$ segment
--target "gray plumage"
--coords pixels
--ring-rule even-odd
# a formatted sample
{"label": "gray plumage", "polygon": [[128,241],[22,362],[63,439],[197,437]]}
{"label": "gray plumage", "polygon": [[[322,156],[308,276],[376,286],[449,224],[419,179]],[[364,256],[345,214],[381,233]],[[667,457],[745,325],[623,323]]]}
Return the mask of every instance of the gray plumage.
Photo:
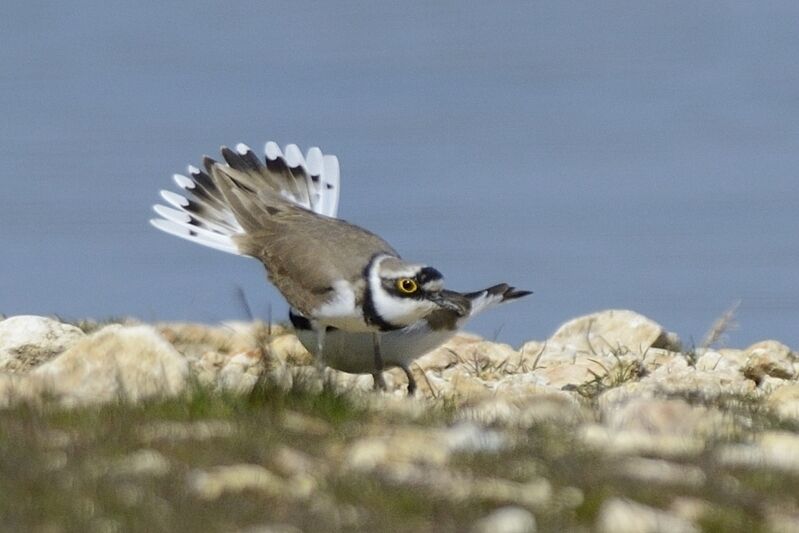
{"label": "gray plumage", "polygon": [[[232,237],[241,253],[259,259],[265,266],[270,280],[278,289],[292,307],[307,315],[332,296],[334,281],[344,280],[356,285],[362,282],[364,259],[381,253],[398,257],[397,252],[385,241],[371,232],[342,220],[320,215],[297,205],[275,192],[274,187],[281,187],[281,173],[291,171],[285,164],[274,166],[280,173],[276,173],[267,166],[253,167],[240,165],[242,158],[230,158],[230,150],[222,148],[228,165],[224,166],[207,158],[205,162],[213,183],[246,233]],[[294,186],[292,192],[307,199],[308,191]],[[293,178],[285,181],[297,183]]]}

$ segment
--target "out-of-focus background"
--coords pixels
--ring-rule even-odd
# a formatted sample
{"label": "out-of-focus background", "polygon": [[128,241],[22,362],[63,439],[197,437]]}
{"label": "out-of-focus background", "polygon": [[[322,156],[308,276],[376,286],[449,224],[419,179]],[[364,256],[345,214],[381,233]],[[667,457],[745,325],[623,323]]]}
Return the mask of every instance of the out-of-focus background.
{"label": "out-of-focus background", "polygon": [[10,1],[0,11],[0,314],[53,313],[69,318],[133,315],[144,320],[219,321],[246,317],[235,288],[242,286],[256,314],[284,319],[287,308],[256,262],[216,252],[157,232],[147,224],[159,189],[171,187],[170,175],[227,145],[242,141],[260,148],[266,140],[319,147],[340,157],[343,179],[340,216],[385,236],[406,258],[431,263],[445,273],[452,288],[470,290],[505,281],[536,292],[532,297],[481,316],[469,329],[511,343],[548,336],[563,320],[607,307],[636,309],[697,344],[716,318],[739,299],[738,327],[726,341],[738,347],[768,337],[799,346],[799,5],[795,2],[551,2],[322,3],[95,1],[64,3]]}

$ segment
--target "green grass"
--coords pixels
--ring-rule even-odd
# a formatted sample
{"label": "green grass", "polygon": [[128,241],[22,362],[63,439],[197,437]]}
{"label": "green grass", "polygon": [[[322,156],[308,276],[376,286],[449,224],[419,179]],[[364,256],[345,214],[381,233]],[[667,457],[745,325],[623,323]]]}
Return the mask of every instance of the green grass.
{"label": "green grass", "polygon": [[[0,531],[235,531],[267,524],[289,524],[307,531],[461,531],[496,507],[514,503],[514,496],[485,496],[476,491],[463,496],[435,482],[443,476],[461,481],[461,487],[496,480],[521,486],[543,480],[551,486],[552,498],[531,506],[541,531],[572,530],[593,525],[604,501],[611,497],[624,497],[667,510],[677,496],[689,496],[708,503],[699,523],[705,531],[763,531],[765,509],[789,505],[792,495],[799,494],[799,475],[771,470],[721,467],[715,460],[714,449],[726,441],[711,442],[703,454],[682,461],[703,471],[707,479],[700,487],[670,486],[630,480],[619,474],[625,458],[586,448],[578,439],[576,423],[544,424],[528,429],[492,428],[506,437],[507,446],[497,451],[458,451],[443,465],[406,465],[423,478],[406,477],[383,467],[370,471],[353,470],[346,465],[347,450],[361,439],[389,434],[397,428],[441,430],[458,420],[458,406],[452,402],[429,403],[421,417],[410,410],[388,409],[371,394],[342,394],[324,386],[321,391],[300,384],[286,392],[262,382],[247,396],[223,393],[195,384],[188,393],[175,398],[147,401],[135,405],[119,402],[97,407],[63,409],[54,404],[20,405],[0,412]],[[198,472],[213,472],[216,467],[241,464],[257,465],[272,473],[280,487],[221,493],[217,498],[205,498],[190,488]],[[755,429],[781,427],[751,398],[723,398],[723,407],[750,418]],[[298,470],[286,457],[293,454],[309,465]]]}

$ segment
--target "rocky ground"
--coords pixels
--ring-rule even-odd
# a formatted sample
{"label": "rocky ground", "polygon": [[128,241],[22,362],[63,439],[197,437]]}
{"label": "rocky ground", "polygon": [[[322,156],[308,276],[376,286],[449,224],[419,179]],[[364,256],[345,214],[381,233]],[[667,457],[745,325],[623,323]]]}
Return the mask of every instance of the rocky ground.
{"label": "rocky ground", "polygon": [[68,324],[49,318],[20,315],[0,322],[0,529],[19,531],[455,531],[799,531],[799,354],[776,341],[764,341],[744,349],[713,349],[714,335],[700,348],[687,347],[650,319],[617,309],[571,320],[545,341],[531,341],[518,348],[462,334],[412,366],[420,390],[408,399],[404,374],[397,369],[386,372],[387,392],[372,392],[372,377],[329,370],[319,377],[308,354],[287,328],[256,323],[230,323],[214,327],[194,324]]}

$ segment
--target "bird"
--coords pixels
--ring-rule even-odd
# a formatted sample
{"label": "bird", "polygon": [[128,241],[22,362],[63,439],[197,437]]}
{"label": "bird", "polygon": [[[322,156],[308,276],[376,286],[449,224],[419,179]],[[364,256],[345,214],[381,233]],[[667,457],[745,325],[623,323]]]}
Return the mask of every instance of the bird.
{"label": "bird", "polygon": [[268,278],[289,304],[289,318],[301,343],[312,354],[321,371],[326,366],[351,373],[372,373],[375,388],[386,389],[382,373],[386,367],[399,366],[407,376],[409,396],[417,389],[409,365],[417,358],[443,344],[477,314],[492,307],[532,294],[503,283],[478,291],[462,293],[444,288],[444,277],[435,267],[402,259],[397,251],[377,234],[338,218],[340,171],[338,158],[313,146],[304,154],[295,143],[282,148],[272,140],[265,144],[263,160],[246,144],[220,148],[223,162],[204,155],[201,168],[189,165],[186,174],[173,174],[173,180],[183,194],[162,189],[161,198],[169,205],[157,204],[152,207],[159,217],[149,220],[154,227],[169,234],[227,253],[255,258],[263,263]]}

